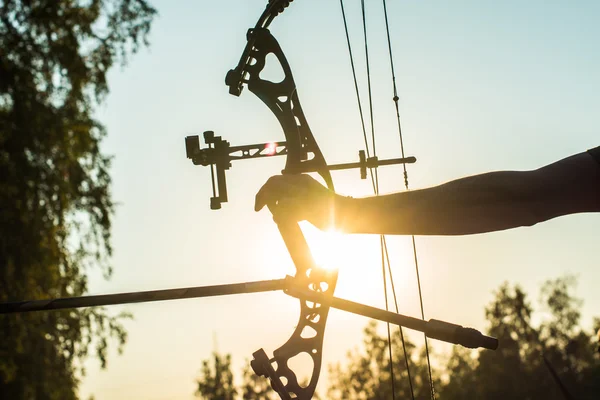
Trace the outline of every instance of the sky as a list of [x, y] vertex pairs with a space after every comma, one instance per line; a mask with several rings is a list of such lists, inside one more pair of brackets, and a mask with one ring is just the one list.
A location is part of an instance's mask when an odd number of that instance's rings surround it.
[[[284, 157], [236, 162], [228, 173], [229, 202], [219, 211], [210, 211], [210, 170], [194, 165], [185, 157], [184, 137], [211, 129], [235, 145], [283, 140], [283, 133], [272, 113], [247, 89], [240, 97], [230, 96], [223, 80], [227, 71], [236, 65], [246, 42], [246, 30], [255, 24], [267, 1], [262, 0], [208, 1], [162, 1], [152, 2], [160, 13], [150, 32], [151, 47], [136, 54], [125, 68], [116, 67], [109, 75], [111, 93], [96, 115], [109, 131], [102, 150], [113, 155], [113, 195], [118, 204], [113, 230], [114, 276], [106, 282], [99, 271], [91, 271], [90, 290], [93, 294], [219, 284], [281, 278], [295, 271], [268, 211], [253, 212], [254, 196], [264, 182], [283, 168]], [[406, 154], [417, 157], [417, 163], [408, 167], [412, 190], [487, 171], [532, 169], [599, 145], [600, 71], [598, 2], [531, 1], [458, 1], [452, 2], [388, 1], [388, 10]], [[98, 399], [192, 399], [201, 363], [215, 351], [232, 354], [236, 372], [262, 347], [270, 354], [290, 336], [298, 317], [298, 301], [279, 292], [111, 307], [111, 312], [130, 311], [136, 318], [125, 323], [130, 337], [122, 355], [112, 352], [105, 371], [93, 357], [86, 362], [87, 373], [81, 387], [82, 399], [92, 394]], [[532, 227], [481, 235], [452, 237], [420, 237], [416, 238], [426, 316], [485, 330], [484, 309], [502, 282], [520, 283], [537, 305], [538, 289], [545, 280], [572, 273], [580, 279], [576, 294], [584, 300], [583, 325], [590, 328], [592, 316], [600, 314], [598, 247], [600, 215], [583, 214], [560, 218]], [[332, 0], [296, 0], [271, 26], [291, 65], [306, 118], [328, 163], [355, 162], [363, 141], [339, 3]], [[340, 268], [337, 296], [379, 307], [384, 307], [377, 236], [332, 237], [305, 225], [305, 232], [321, 263]], [[400, 155], [381, 1], [367, 1], [375, 131], [380, 159]], [[410, 237], [388, 238], [400, 313], [418, 317], [419, 306]], [[347, 351], [360, 347], [366, 318], [331, 310], [325, 336], [324, 365], [344, 361]], [[366, 101], [366, 79], [359, 0], [345, 1], [362, 98]], [[334, 173], [337, 192], [356, 197], [370, 195], [370, 182], [360, 180], [358, 171]], [[380, 168], [381, 193], [403, 190], [401, 166]], [[327, 375], [324, 367], [318, 390], [325, 392]], [[449, 348], [432, 340], [431, 345], [441, 353]], [[412, 336], [419, 345], [423, 338]]]

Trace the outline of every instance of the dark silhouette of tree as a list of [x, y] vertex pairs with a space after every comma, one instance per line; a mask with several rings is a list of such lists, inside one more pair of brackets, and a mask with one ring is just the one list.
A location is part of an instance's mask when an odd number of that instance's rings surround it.
[[197, 382], [196, 396], [204, 400], [234, 400], [237, 392], [237, 390], [234, 385], [234, 377], [231, 368], [231, 354], [221, 355], [214, 351], [212, 360], [204, 360], [202, 364], [201, 375]]
[[[231, 400], [239, 398], [250, 400], [275, 400], [279, 398], [271, 388], [267, 379], [263, 377], [259, 377], [252, 371], [248, 361], [242, 372], [242, 385], [237, 389], [234, 384], [234, 375], [231, 369], [231, 354], [224, 355], [214, 352], [211, 360], [203, 360], [199, 379], [196, 382], [197, 385], [196, 396], [206, 400]], [[241, 393], [241, 397], [236, 396]]]
[[[330, 367], [330, 386], [327, 393], [327, 398], [334, 399], [382, 399], [392, 399], [392, 386], [387, 336], [379, 336], [376, 322], [370, 322], [365, 329], [364, 334], [363, 349], [349, 352], [347, 364], [343, 366], [339, 364]], [[413, 343], [405, 335], [405, 342], [408, 358], [409, 368], [412, 380], [414, 394], [416, 399], [431, 399], [431, 394], [427, 364], [425, 360], [426, 356], [424, 350], [419, 351]], [[406, 365], [403, 355], [401, 339], [399, 334], [392, 334], [392, 344], [395, 394], [398, 399], [411, 398], [411, 392]], [[437, 389], [440, 383], [439, 377], [434, 374], [434, 385]]]
[[[495, 298], [486, 309], [486, 318], [489, 323], [488, 333], [501, 341], [498, 351], [476, 350], [454, 347], [451, 354], [446, 358], [445, 368], [435, 368], [434, 384], [439, 400], [468, 399], [524, 399], [563, 400], [569, 396], [577, 400], [596, 399], [600, 391], [600, 358], [597, 352], [598, 343], [594, 333], [600, 326], [600, 320], [596, 319], [594, 329], [588, 332], [580, 326], [581, 301], [571, 294], [576, 282], [572, 276], [547, 281], [542, 287], [540, 300], [543, 307], [535, 313], [521, 287], [503, 284], [495, 294]], [[349, 353], [346, 365], [332, 367], [328, 399], [392, 399], [387, 346], [387, 338], [377, 332], [375, 324], [371, 323], [365, 330], [364, 350]], [[422, 350], [418, 351], [412, 343], [406, 342], [416, 399], [430, 399], [426, 360]], [[411, 398], [399, 337], [392, 338], [396, 398]], [[555, 380], [550, 368], [559, 376], [560, 383]]]
[[[572, 276], [546, 281], [542, 287], [540, 301], [542, 308], [535, 316], [539, 323], [533, 324], [533, 309], [527, 300], [526, 295], [519, 286], [502, 285], [496, 293], [496, 298], [486, 309], [486, 317], [490, 324], [489, 333], [500, 340], [500, 348], [495, 352], [476, 352], [474, 356], [465, 352], [455, 352], [450, 359], [448, 370], [449, 382], [443, 387], [442, 399], [464, 399], [464, 387], [470, 387], [470, 395], [474, 398], [499, 399], [550, 399], [563, 400], [568, 396], [579, 400], [597, 398], [600, 391], [600, 360], [597, 355], [594, 334], [580, 327], [580, 314], [581, 302], [571, 294], [576, 282]], [[558, 375], [560, 383], [554, 380], [552, 370]]]
[[242, 373], [243, 381], [241, 389], [242, 397], [243, 399], [252, 400], [275, 400], [279, 399], [271, 387], [268, 379], [256, 375], [250, 367], [249, 363], [246, 363]]
[[[111, 199], [110, 158], [99, 150], [105, 132], [103, 126], [93, 118], [94, 109], [108, 94], [107, 73], [115, 63], [125, 64], [128, 56], [145, 44], [155, 10], [144, 0], [5, 0], [0, 3], [0, 302], [36, 298], [79, 296], [87, 291], [86, 271], [93, 266], [101, 268], [106, 277], [110, 276], [110, 229], [114, 206]], [[122, 345], [127, 338], [118, 318], [109, 316], [101, 308], [2, 316], [0, 322], [0, 393], [6, 399], [77, 399], [78, 376], [85, 371], [76, 366], [93, 349], [104, 367], [109, 340], [112, 336]]]

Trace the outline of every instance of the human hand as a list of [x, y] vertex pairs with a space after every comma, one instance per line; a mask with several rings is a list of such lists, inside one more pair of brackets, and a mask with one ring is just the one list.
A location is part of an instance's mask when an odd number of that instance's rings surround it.
[[255, 211], [259, 211], [266, 205], [273, 215], [275, 221], [286, 219], [301, 221], [305, 220], [322, 230], [328, 229], [334, 225], [335, 209], [335, 204], [338, 197], [333, 191], [325, 187], [308, 175], [301, 174], [299, 175], [279, 175], [271, 177], [262, 187], [256, 195], [255, 204]]

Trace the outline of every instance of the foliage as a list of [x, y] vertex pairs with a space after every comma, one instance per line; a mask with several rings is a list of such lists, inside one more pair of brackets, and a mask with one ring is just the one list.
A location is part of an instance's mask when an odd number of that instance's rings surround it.
[[196, 396], [205, 400], [233, 400], [237, 394], [237, 390], [234, 386], [233, 381], [233, 374], [231, 370], [231, 355], [229, 354], [223, 356], [215, 352], [213, 355], [212, 365], [209, 360], [204, 360], [202, 364], [201, 375], [197, 382]]
[[[390, 372], [389, 342], [387, 337], [379, 336], [377, 329], [377, 322], [371, 321], [364, 330], [365, 337], [363, 343], [364, 349], [360, 351], [349, 352], [346, 365], [342, 366], [340, 364], [330, 367], [331, 384], [329, 389], [327, 398], [356, 400], [363, 399], [392, 399], [392, 376]], [[405, 336], [405, 344], [408, 363], [408, 370], [404, 359], [401, 335], [391, 335], [393, 362], [395, 396], [400, 399], [411, 398], [411, 391], [410, 382], [412, 382], [412, 390], [416, 399], [431, 399], [431, 391], [427, 364], [421, 361], [426, 357], [423, 351], [419, 351], [415, 345]], [[440, 383], [439, 376], [433, 375], [434, 387], [438, 387]], [[411, 381], [409, 381], [409, 371], [411, 376]]]
[[[486, 309], [486, 318], [490, 326], [487, 333], [500, 339], [500, 348], [496, 351], [473, 351], [456, 346], [447, 358], [444, 367], [434, 369], [434, 385], [438, 399], [445, 400], [472, 398], [480, 399], [565, 399], [548, 366], [556, 372], [562, 384], [574, 399], [596, 399], [600, 390], [600, 360], [597, 353], [597, 343], [592, 331], [588, 332], [580, 327], [580, 314], [581, 302], [570, 294], [576, 282], [573, 276], [547, 281], [541, 289], [542, 310], [535, 314], [522, 289], [503, 284], [495, 294], [495, 299]], [[338, 365], [332, 369], [328, 398], [339, 399], [391, 399], [391, 383], [386, 338], [379, 335], [374, 324], [370, 324], [365, 331], [364, 350], [359, 353], [349, 354], [347, 364], [343, 367]], [[407, 351], [416, 399], [429, 399], [426, 358], [422, 351], [418, 354], [413, 344], [407, 341]], [[396, 393], [396, 399], [411, 398], [399, 337], [392, 339]], [[541, 321], [536, 325], [531, 321], [536, 318]], [[596, 320], [595, 331], [600, 321]]]
[[215, 352], [212, 356], [212, 360], [203, 360], [200, 376], [196, 382], [197, 388], [195, 395], [200, 398], [206, 400], [232, 400], [240, 397], [236, 397], [239, 392], [241, 394], [241, 398], [249, 400], [275, 400], [279, 398], [272, 389], [267, 380], [254, 374], [247, 362], [242, 374], [243, 381], [240, 387], [236, 388], [234, 384], [234, 375], [231, 369], [231, 354], [221, 355]]
[[263, 377], [258, 377], [249, 366], [247, 362], [243, 371], [243, 382], [241, 388], [242, 398], [249, 400], [276, 400], [279, 398], [271, 387], [268, 380]]
[[[110, 158], [102, 153], [100, 146], [106, 130], [93, 117], [94, 109], [108, 94], [107, 73], [115, 63], [125, 64], [128, 56], [145, 44], [155, 10], [143, 0], [4, 0], [0, 7], [0, 302], [36, 298], [79, 296], [87, 291], [86, 271], [92, 266], [99, 266], [106, 277], [110, 276], [110, 231], [114, 205], [111, 199]], [[122, 345], [126, 339], [126, 333], [116, 317], [108, 316], [102, 308], [70, 311], [2, 316], [0, 320], [0, 391], [9, 399], [72, 399], [77, 397], [78, 375], [83, 372], [80, 363], [92, 346], [101, 363], [105, 367], [108, 342], [112, 336]]]
[[[597, 353], [597, 344], [592, 331], [588, 332], [580, 326], [580, 314], [581, 302], [570, 294], [576, 282], [572, 276], [548, 281], [543, 285], [540, 298], [542, 306], [540, 312], [534, 314], [525, 294], [519, 286], [511, 287], [505, 283], [496, 293], [496, 298], [486, 309], [486, 317], [490, 324], [489, 334], [498, 338], [501, 345], [496, 352], [481, 351], [472, 355], [464, 351], [455, 351], [450, 358], [447, 371], [449, 379], [442, 389], [440, 399], [478, 398], [495, 399], [565, 399], [560, 387], [553, 377], [551, 370], [555, 371], [570, 396], [577, 399], [588, 399], [597, 398], [600, 388], [600, 360]], [[537, 325], [533, 323], [533, 319], [542, 319]]]

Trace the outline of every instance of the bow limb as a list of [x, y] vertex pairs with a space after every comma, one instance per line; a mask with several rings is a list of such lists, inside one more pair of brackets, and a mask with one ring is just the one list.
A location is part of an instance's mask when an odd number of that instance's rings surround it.
[[[300, 314], [298, 322], [292, 335], [285, 343], [273, 352], [273, 358], [269, 359], [262, 348], [254, 354], [254, 359], [251, 364], [255, 372], [259, 375], [269, 377], [273, 387], [283, 400], [290, 398], [305, 400], [311, 399], [315, 391], [320, 373], [322, 361], [322, 349], [326, 322], [329, 309], [329, 304], [313, 302], [300, 298]], [[318, 292], [323, 294], [328, 298], [333, 297], [337, 278], [337, 272], [325, 272], [316, 267], [306, 241], [298, 224], [291, 222], [278, 222], [278, 227], [288, 250], [296, 267], [296, 274], [294, 278], [294, 287], [311, 292]], [[307, 384], [300, 384], [297, 376], [288, 364], [290, 360], [303, 353], [311, 358], [313, 366], [311, 375]]]

